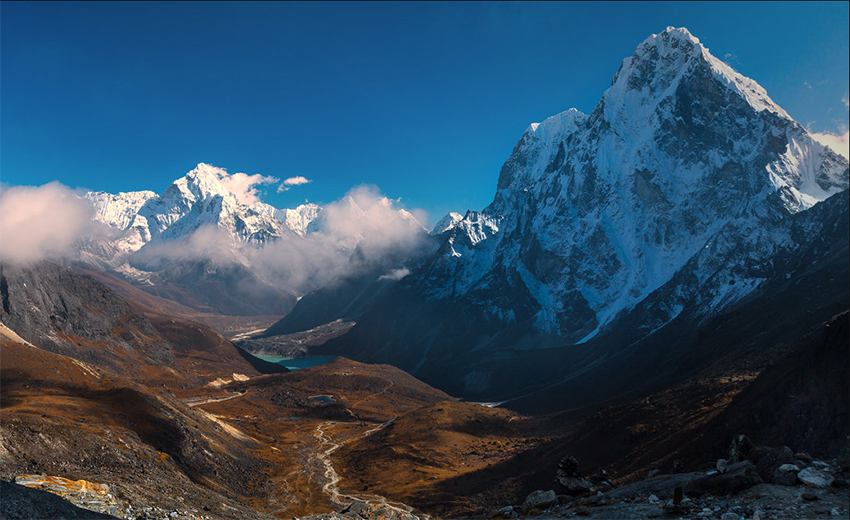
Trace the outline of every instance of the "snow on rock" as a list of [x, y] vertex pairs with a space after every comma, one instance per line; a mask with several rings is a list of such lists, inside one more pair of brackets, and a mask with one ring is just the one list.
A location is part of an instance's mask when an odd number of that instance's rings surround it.
[[[766, 277], [754, 268], [740, 275], [729, 262], [740, 261], [755, 265], [765, 261], [781, 247], [794, 247], [778, 223], [848, 188], [848, 161], [820, 144], [771, 99], [762, 87], [716, 58], [686, 28], [669, 28], [644, 40], [622, 66], [590, 115], [571, 109], [528, 127], [502, 168], [494, 201], [481, 212], [447, 215], [431, 232], [444, 240], [440, 258], [419, 275], [419, 291], [433, 299], [467, 298], [485, 314], [511, 316], [511, 292], [531, 293], [537, 305], [535, 328], [579, 342], [594, 336], [623, 311], [629, 311], [653, 294], [659, 299], [654, 327], [664, 326], [697, 297], [714, 313], [754, 291]], [[688, 284], [670, 285], [676, 273], [696, 269]]]
[[442, 234], [442, 233], [451, 229], [459, 222], [463, 220], [463, 216], [455, 212], [450, 212], [437, 222], [430, 233], [433, 237]]

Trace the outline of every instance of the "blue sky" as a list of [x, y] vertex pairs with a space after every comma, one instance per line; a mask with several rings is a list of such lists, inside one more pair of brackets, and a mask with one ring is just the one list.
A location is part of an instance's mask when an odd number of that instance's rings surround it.
[[426, 209], [433, 222], [449, 210], [481, 209], [493, 199], [499, 169], [527, 125], [572, 107], [590, 112], [622, 62], [644, 38], [670, 25], [687, 27], [716, 55], [765, 87], [773, 99], [813, 132], [844, 133], [848, 124], [848, 2], [712, 3], [494, 3], [96, 2], [3, 2], [0, 13], [0, 183], [39, 185], [56, 179], [69, 186], [116, 192], [149, 189], [160, 192], [200, 161], [235, 171], [284, 178], [302, 176], [312, 181], [279, 194], [271, 185], [262, 199], [278, 207], [292, 207], [306, 200], [330, 203], [356, 184], [373, 184], [408, 207]]

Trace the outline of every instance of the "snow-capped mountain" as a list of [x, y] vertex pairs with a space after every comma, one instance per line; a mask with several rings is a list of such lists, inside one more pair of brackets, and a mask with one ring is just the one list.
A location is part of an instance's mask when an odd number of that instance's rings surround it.
[[184, 176], [176, 180], [159, 196], [150, 191], [110, 194], [102, 192], [89, 192], [84, 196], [94, 208], [96, 219], [123, 233], [114, 243], [118, 252], [129, 253], [137, 251], [150, 242], [173, 240], [186, 236], [204, 226], [213, 226], [223, 231], [235, 243], [263, 243], [291, 232], [303, 234], [304, 221], [315, 217], [320, 208], [312, 204], [302, 206], [295, 210], [279, 210], [263, 203], [248, 205], [239, 202], [236, 195], [225, 187], [221, 180], [227, 173], [222, 169], [201, 162]]
[[[847, 211], [848, 161], [819, 143], [768, 96], [763, 88], [716, 58], [684, 28], [670, 28], [645, 40], [623, 64], [590, 115], [572, 109], [528, 127], [501, 170], [494, 201], [481, 212], [447, 215], [432, 232], [443, 240], [439, 253], [421, 269], [404, 279], [384, 303], [375, 307], [336, 347], [364, 359], [393, 363], [433, 383], [447, 380], [447, 364], [465, 384], [443, 389], [469, 395], [493, 393], [495, 382], [481, 365], [499, 354], [498, 350], [559, 345], [599, 344], [616, 335], [622, 347], [642, 340], [680, 316], [688, 316], [696, 326], [755, 292], [780, 271], [778, 259], [793, 256], [834, 231], [811, 212], [833, 195], [830, 212]], [[378, 326], [387, 330], [383, 342], [365, 339], [379, 334]], [[590, 353], [585, 363], [600, 363], [599, 355]], [[401, 315], [416, 312], [415, 320]]]
[[[245, 188], [237, 174], [232, 175], [222, 168], [202, 163], [182, 177], [177, 179], [160, 196], [150, 191], [113, 194], [89, 191], [84, 197], [92, 205], [94, 218], [110, 227], [113, 235], [85, 238], [81, 244], [79, 261], [116, 273], [152, 292], [197, 309], [214, 309], [225, 314], [285, 314], [301, 295], [367, 264], [372, 268], [384, 265], [380, 258], [388, 252], [403, 256], [413, 250], [425, 231], [412, 214], [396, 206], [392, 200], [365, 189], [354, 189], [340, 200], [323, 207], [308, 203], [293, 209], [279, 209], [262, 202], [253, 194], [237, 193], [231, 190]], [[226, 287], [236, 285], [244, 289], [238, 299]]]

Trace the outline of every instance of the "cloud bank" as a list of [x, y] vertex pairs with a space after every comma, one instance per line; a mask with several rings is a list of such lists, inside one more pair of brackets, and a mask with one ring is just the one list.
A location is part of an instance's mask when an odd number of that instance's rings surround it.
[[404, 263], [420, 257], [430, 251], [426, 232], [412, 214], [402, 209], [373, 186], [360, 186], [354, 188], [339, 200], [325, 206], [319, 217], [311, 223], [306, 236], [288, 236], [259, 248], [246, 249], [245, 253], [255, 270], [273, 283], [293, 288], [296, 292], [303, 294], [317, 288], [330, 285], [343, 278], [374, 271], [379, 274], [405, 268]]
[[55, 258], [69, 255], [75, 252], [77, 242], [86, 236], [103, 234], [106, 230], [105, 226], [93, 221], [93, 212], [87, 202], [66, 186], [55, 181], [39, 187], [21, 186], [3, 188], [0, 194], [0, 260], [22, 262], [36, 261], [46, 258]]
[[327, 287], [347, 277], [370, 274], [396, 280], [409, 273], [407, 264], [430, 251], [431, 243], [424, 228], [410, 213], [400, 208], [396, 202], [382, 195], [376, 187], [361, 186], [352, 189], [341, 199], [325, 206], [317, 219], [310, 224], [307, 235], [287, 234], [275, 240], [258, 246], [237, 242], [218, 226], [205, 226], [178, 240], [151, 242], [128, 258], [131, 267], [145, 271], [153, 272], [174, 267], [174, 272], [181, 271], [176, 265], [186, 262], [210, 263], [221, 267], [236, 264], [246, 267], [271, 286], [289, 292], [302, 295], [321, 287]]

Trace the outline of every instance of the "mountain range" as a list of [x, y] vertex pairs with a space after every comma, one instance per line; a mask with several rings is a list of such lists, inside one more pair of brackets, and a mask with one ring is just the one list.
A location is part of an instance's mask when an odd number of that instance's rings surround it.
[[[84, 193], [99, 231], [83, 237], [73, 255], [57, 263], [0, 261], [0, 432], [1, 517], [276, 518], [403, 520], [437, 517], [689, 516], [759, 516], [757, 506], [805, 517], [832, 517], [846, 512], [848, 469], [848, 310], [850, 303], [850, 170], [847, 160], [817, 142], [755, 83], [716, 58], [687, 29], [671, 27], [646, 39], [622, 65], [590, 115], [571, 109], [528, 126], [500, 171], [493, 202], [482, 210], [448, 214], [429, 232], [395, 201], [358, 187], [336, 202], [279, 210], [233, 188], [227, 170], [201, 163], [162, 192]], [[326, 364], [293, 371], [250, 354], [267, 354], [282, 338], [298, 344], [297, 353], [343, 355]], [[44, 498], [46, 490], [71, 500], [89, 512]]]
[[[120, 193], [88, 192], [83, 195], [92, 208], [94, 220], [107, 226], [107, 232], [87, 238], [80, 242], [78, 262], [111, 272], [149, 292], [202, 312], [230, 315], [280, 315], [288, 313], [301, 295], [332, 282], [336, 276], [352, 273], [365, 264], [385, 264], [383, 257], [392, 256], [393, 250], [414, 247], [418, 237], [426, 232], [412, 214], [394, 206], [392, 201], [364, 190], [355, 190], [338, 201], [324, 207], [309, 203], [290, 209], [278, 209], [260, 201], [242, 198], [228, 186], [229, 173], [221, 168], [201, 163], [183, 177], [176, 179], [160, 196], [150, 191]], [[376, 238], [386, 225], [395, 226], [396, 234]]]
[[[363, 360], [389, 362], [453, 394], [484, 400], [504, 400], [603, 373], [595, 382], [597, 398], [610, 397], [630, 386], [620, 381], [635, 350], [645, 359], [665, 357], [672, 368], [694, 347], [685, 338], [750, 301], [783, 299], [816, 270], [829, 281], [821, 294], [808, 281], [813, 299], [806, 313], [818, 316], [809, 325], [848, 307], [847, 277], [848, 161], [821, 144], [768, 97], [764, 89], [710, 54], [686, 29], [670, 28], [646, 39], [624, 63], [589, 116], [572, 109], [528, 127], [501, 170], [494, 201], [482, 211], [447, 215], [432, 232], [439, 241], [438, 252], [389, 291], [348, 333], [324, 347]], [[680, 348], [668, 352], [671, 333]], [[655, 381], [650, 367], [639, 377]]]

